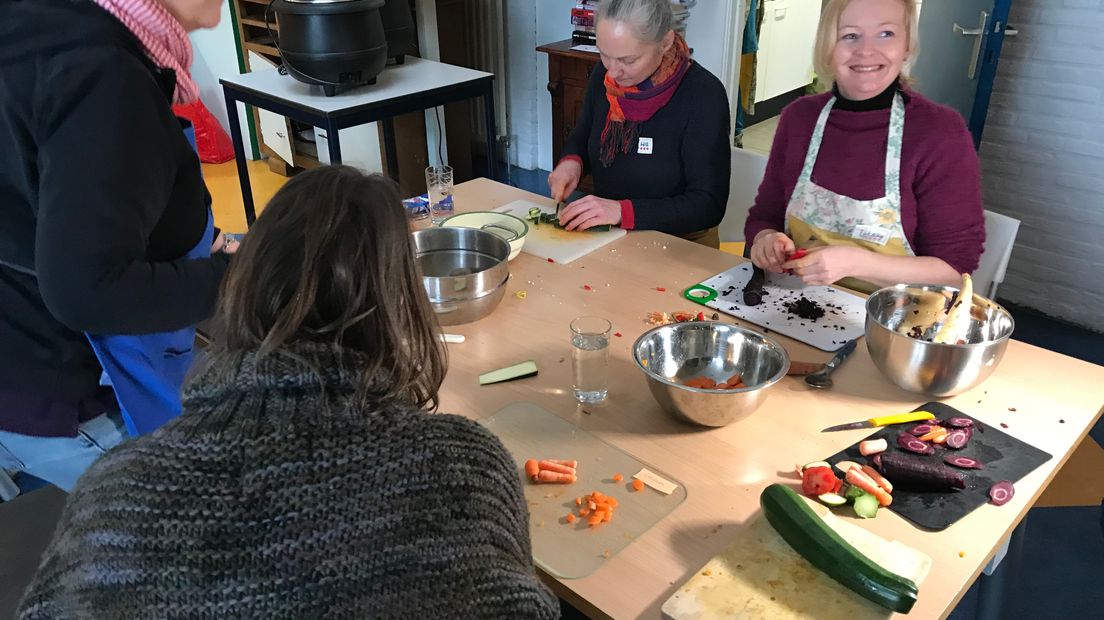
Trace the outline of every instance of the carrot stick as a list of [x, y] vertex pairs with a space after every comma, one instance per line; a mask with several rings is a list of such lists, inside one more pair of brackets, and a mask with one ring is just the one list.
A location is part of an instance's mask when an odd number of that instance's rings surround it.
[[525, 473], [527, 477], [534, 481], [538, 480], [539, 466], [537, 460], [530, 459], [525, 462], [524, 467]]
[[846, 480], [850, 483], [875, 496], [878, 500], [881, 506], [889, 506], [892, 502], [892, 497], [859, 468], [851, 468], [846, 474]]
[[576, 469], [548, 460], [541, 460], [538, 464], [540, 470], [560, 473], [574, 476], [576, 473]]
[[892, 493], [893, 489], [892, 484], [883, 476], [879, 472], [869, 465], [863, 465], [861, 470], [888, 493]]
[[937, 437], [942, 436], [949, 434], [948, 430], [942, 427], [937, 427], [932, 430], [926, 434], [918, 438], [921, 441], [934, 441]]
[[549, 459], [545, 459], [549, 462], [558, 464], [563, 465], [569, 467], [573, 469], [577, 469], [578, 465], [576, 460], [569, 460]]
[[569, 474], [544, 470], [538, 472], [538, 481], [542, 482], [568, 484], [576, 482], [576, 476]]

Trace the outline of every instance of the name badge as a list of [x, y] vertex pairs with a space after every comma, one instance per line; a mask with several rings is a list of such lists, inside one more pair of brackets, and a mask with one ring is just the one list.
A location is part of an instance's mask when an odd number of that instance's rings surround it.
[[887, 244], [892, 237], [892, 233], [889, 229], [881, 227], [868, 225], [859, 225], [854, 228], [852, 236], [857, 239], [877, 244], [883, 246]]
[[640, 137], [638, 140], [638, 154], [653, 154], [653, 139], [649, 137]]

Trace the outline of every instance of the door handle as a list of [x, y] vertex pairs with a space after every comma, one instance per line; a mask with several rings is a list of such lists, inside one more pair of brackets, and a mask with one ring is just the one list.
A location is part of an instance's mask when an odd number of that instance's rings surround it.
[[1013, 37], [1018, 35], [1019, 33], [1018, 29], [1010, 27], [1006, 27], [1003, 34], [1007, 37]]
[[973, 46], [968, 71], [968, 79], [972, 80], [975, 79], [977, 66], [979, 60], [985, 32], [988, 22], [989, 14], [985, 11], [980, 11], [978, 27], [967, 29], [956, 23], [953, 24], [953, 31], [962, 36], [976, 36]]

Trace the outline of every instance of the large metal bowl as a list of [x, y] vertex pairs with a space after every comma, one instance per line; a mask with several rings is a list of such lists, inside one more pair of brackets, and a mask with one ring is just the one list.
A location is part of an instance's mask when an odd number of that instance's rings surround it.
[[868, 298], [865, 331], [867, 348], [875, 364], [887, 378], [903, 389], [936, 397], [952, 396], [968, 390], [980, 384], [996, 369], [1004, 354], [1014, 327], [1014, 320], [1008, 311], [999, 305], [978, 295], [974, 295], [971, 321], [964, 344], [935, 343], [901, 334], [896, 330], [906, 318], [922, 311], [922, 299], [936, 294], [948, 299], [959, 289], [945, 286], [900, 284], [879, 290]]
[[[730, 324], [715, 322], [690, 322], [659, 326], [645, 333], [633, 344], [633, 358], [638, 368], [644, 373], [653, 396], [664, 410], [678, 418], [704, 426], [724, 426], [749, 415], [765, 401], [768, 389], [784, 377], [789, 367], [789, 359], [785, 349], [772, 339], [754, 331]], [[726, 380], [738, 372], [749, 387], [723, 390], [694, 388], [684, 385], [687, 380], [705, 375], [718, 382]]]
[[489, 315], [497, 306], [505, 294], [509, 271], [507, 260], [511, 250], [509, 244], [497, 235], [477, 229], [454, 227], [434, 227], [413, 232], [417, 260], [423, 276], [423, 284], [440, 324], [444, 326], [470, 323]]

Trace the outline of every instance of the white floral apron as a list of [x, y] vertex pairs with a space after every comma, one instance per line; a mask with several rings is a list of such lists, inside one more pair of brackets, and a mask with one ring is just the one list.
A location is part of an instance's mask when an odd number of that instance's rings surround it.
[[[915, 256], [914, 252], [905, 235], [901, 217], [900, 167], [904, 120], [904, 102], [900, 93], [896, 93], [891, 108], [885, 164], [885, 196], [872, 200], [858, 200], [826, 190], [812, 181], [812, 175], [829, 115], [836, 100], [833, 96], [821, 111], [814, 129], [801, 173], [787, 206], [786, 215], [786, 231], [798, 248], [808, 248], [820, 245], [847, 245], [859, 247], [881, 254], [901, 256]], [[856, 278], [844, 278], [837, 284], [865, 292], [876, 290], [877, 286]]]

